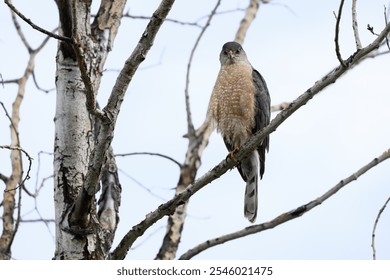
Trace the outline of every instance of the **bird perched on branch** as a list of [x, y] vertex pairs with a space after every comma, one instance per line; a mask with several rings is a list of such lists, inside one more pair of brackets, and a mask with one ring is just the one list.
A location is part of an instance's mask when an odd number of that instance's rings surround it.
[[[220, 56], [221, 67], [211, 96], [207, 114], [207, 118], [222, 136], [225, 144], [229, 152], [229, 156], [234, 159], [234, 153], [238, 151], [243, 144], [254, 134], [269, 124], [270, 120], [270, 98], [266, 83], [258, 71], [254, 69], [248, 60], [245, 52], [240, 44], [236, 42], [227, 42], [223, 46]], [[244, 215], [250, 222], [254, 222], [257, 216], [258, 200], [258, 180], [263, 176], [265, 169], [265, 154], [269, 147], [269, 137], [267, 136], [257, 148], [250, 155], [239, 162], [237, 166], [239, 172], [242, 178], [246, 183], [244, 206]]]

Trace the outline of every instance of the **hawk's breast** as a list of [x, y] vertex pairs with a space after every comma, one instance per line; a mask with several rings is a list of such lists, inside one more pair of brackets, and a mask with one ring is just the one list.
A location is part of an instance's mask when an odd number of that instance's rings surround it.
[[213, 91], [210, 103], [210, 108], [213, 118], [217, 125], [218, 130], [226, 140], [230, 142], [235, 147], [240, 146], [250, 135], [254, 125], [255, 103], [255, 87], [253, 82], [251, 65], [236, 63], [237, 64], [226, 65], [222, 66], [217, 78]]

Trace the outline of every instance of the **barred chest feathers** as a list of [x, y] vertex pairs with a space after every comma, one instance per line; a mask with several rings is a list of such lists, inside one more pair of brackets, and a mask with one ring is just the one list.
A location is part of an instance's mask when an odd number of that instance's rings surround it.
[[255, 87], [253, 82], [252, 73], [253, 70], [250, 64], [236, 63], [235, 64], [223, 65], [220, 70], [217, 80], [212, 93], [210, 108], [212, 117], [217, 127], [218, 132], [220, 132], [225, 140], [231, 143], [234, 147], [241, 146], [251, 134], [252, 128], [254, 127], [255, 103]]

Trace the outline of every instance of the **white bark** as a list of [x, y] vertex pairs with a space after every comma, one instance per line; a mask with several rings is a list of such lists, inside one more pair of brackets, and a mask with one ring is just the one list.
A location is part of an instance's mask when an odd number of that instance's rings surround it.
[[55, 259], [70, 259], [83, 257], [83, 244], [86, 240], [75, 241], [74, 235], [66, 232], [69, 227], [66, 214], [69, 209], [67, 209], [75, 199], [84, 182], [84, 177], [87, 171], [90, 153], [93, 148], [92, 122], [86, 107], [86, 96], [83, 91], [84, 85], [80, 76], [80, 71], [76, 62], [69, 59], [64, 59], [60, 53], [58, 56], [56, 77], [57, 89], [57, 98], [55, 122], [54, 174], [55, 174], [54, 186], [56, 231], [56, 248]]

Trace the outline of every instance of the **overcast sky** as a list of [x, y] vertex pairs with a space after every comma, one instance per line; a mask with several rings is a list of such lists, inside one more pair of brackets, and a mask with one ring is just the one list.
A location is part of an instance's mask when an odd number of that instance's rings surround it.
[[[390, 148], [390, 92], [388, 87], [390, 55], [366, 60], [321, 93], [282, 124], [271, 136], [264, 177], [260, 184], [258, 223], [264, 222], [314, 199], [385, 151]], [[371, 238], [373, 225], [379, 210], [390, 195], [390, 160], [373, 169], [312, 211], [276, 228], [215, 247], [198, 255], [196, 259], [372, 259]], [[247, 34], [244, 47], [253, 66], [262, 73], [268, 85], [273, 105], [295, 99], [338, 64], [334, 44], [335, 17], [333, 12], [338, 10], [339, 1], [287, 0], [276, 0], [261, 6], [256, 19]], [[159, 33], [153, 47], [129, 87], [117, 124], [113, 146], [115, 153], [141, 152], [156, 152], [165, 154], [181, 162], [187, 149], [187, 140], [181, 136], [186, 133], [186, 118], [184, 100], [185, 77], [189, 54], [201, 28], [166, 22]], [[191, 198], [178, 256], [199, 243], [215, 237], [241, 229], [250, 224], [243, 216], [244, 183], [236, 170], [232, 170], [203, 189]], [[162, 158], [145, 156], [117, 158], [123, 192], [120, 210], [120, 221], [113, 246], [116, 246], [125, 233], [148, 213], [173, 196], [179, 174], [177, 166]], [[20, 137], [22, 146], [34, 159], [31, 177], [26, 186], [32, 191], [39, 186], [44, 178], [52, 175], [52, 156], [45, 154], [38, 155], [39, 151], [53, 152], [55, 91], [47, 94], [37, 90], [30, 78], [21, 110]], [[191, 105], [195, 126], [199, 126], [204, 120], [210, 95], [219, 67], [218, 57], [222, 44], [233, 39], [244, 12], [236, 11], [222, 14], [215, 17], [196, 51], [190, 77], [190, 91]], [[98, 98], [100, 105], [104, 106], [119, 70], [132, 51], [147, 24], [146, 20], [124, 19], [107, 64]], [[28, 55], [16, 33], [7, 7], [0, 3], [0, 72], [4, 80], [18, 78], [23, 74]], [[17, 259], [51, 259], [54, 254], [54, 224], [22, 223], [12, 247], [13, 257]], [[369, 23], [378, 34], [384, 26], [384, 9], [389, 0], [357, 1], [359, 29], [363, 47], [376, 38], [366, 28]], [[14, 4], [31, 20], [48, 30], [54, 29], [58, 23], [56, 6], [53, 0], [29, 1], [14, 0]], [[36, 201], [24, 195], [22, 213], [24, 219], [44, 218], [54, 218], [53, 181], [49, 178]], [[151, 259], [155, 257], [165, 232], [165, 217], [145, 233], [128, 253], [127, 259]], [[168, 18], [204, 24], [216, 1], [191, 1], [177, 0]], [[36, 59], [36, 78], [41, 88], [54, 89], [56, 41], [52, 39]], [[220, 135], [214, 133], [204, 154], [198, 176], [202, 175], [226, 157], [227, 152]], [[351, 1], [346, 1], [340, 31], [341, 55], [346, 58], [356, 51], [351, 22]], [[377, 259], [390, 259], [390, 211], [386, 208], [378, 225], [376, 239]], [[133, 1], [128, 1], [127, 9], [133, 15], [150, 16], [160, 1]], [[17, 86], [8, 84], [0, 87], [0, 98], [10, 113]], [[9, 123], [2, 110], [0, 116], [0, 145], [10, 144]], [[28, 40], [32, 46], [38, 46], [45, 37], [20, 21]], [[224, 0], [218, 12], [229, 11], [246, 7], [248, 1]], [[9, 151], [0, 150], [0, 173], [10, 174]]]

